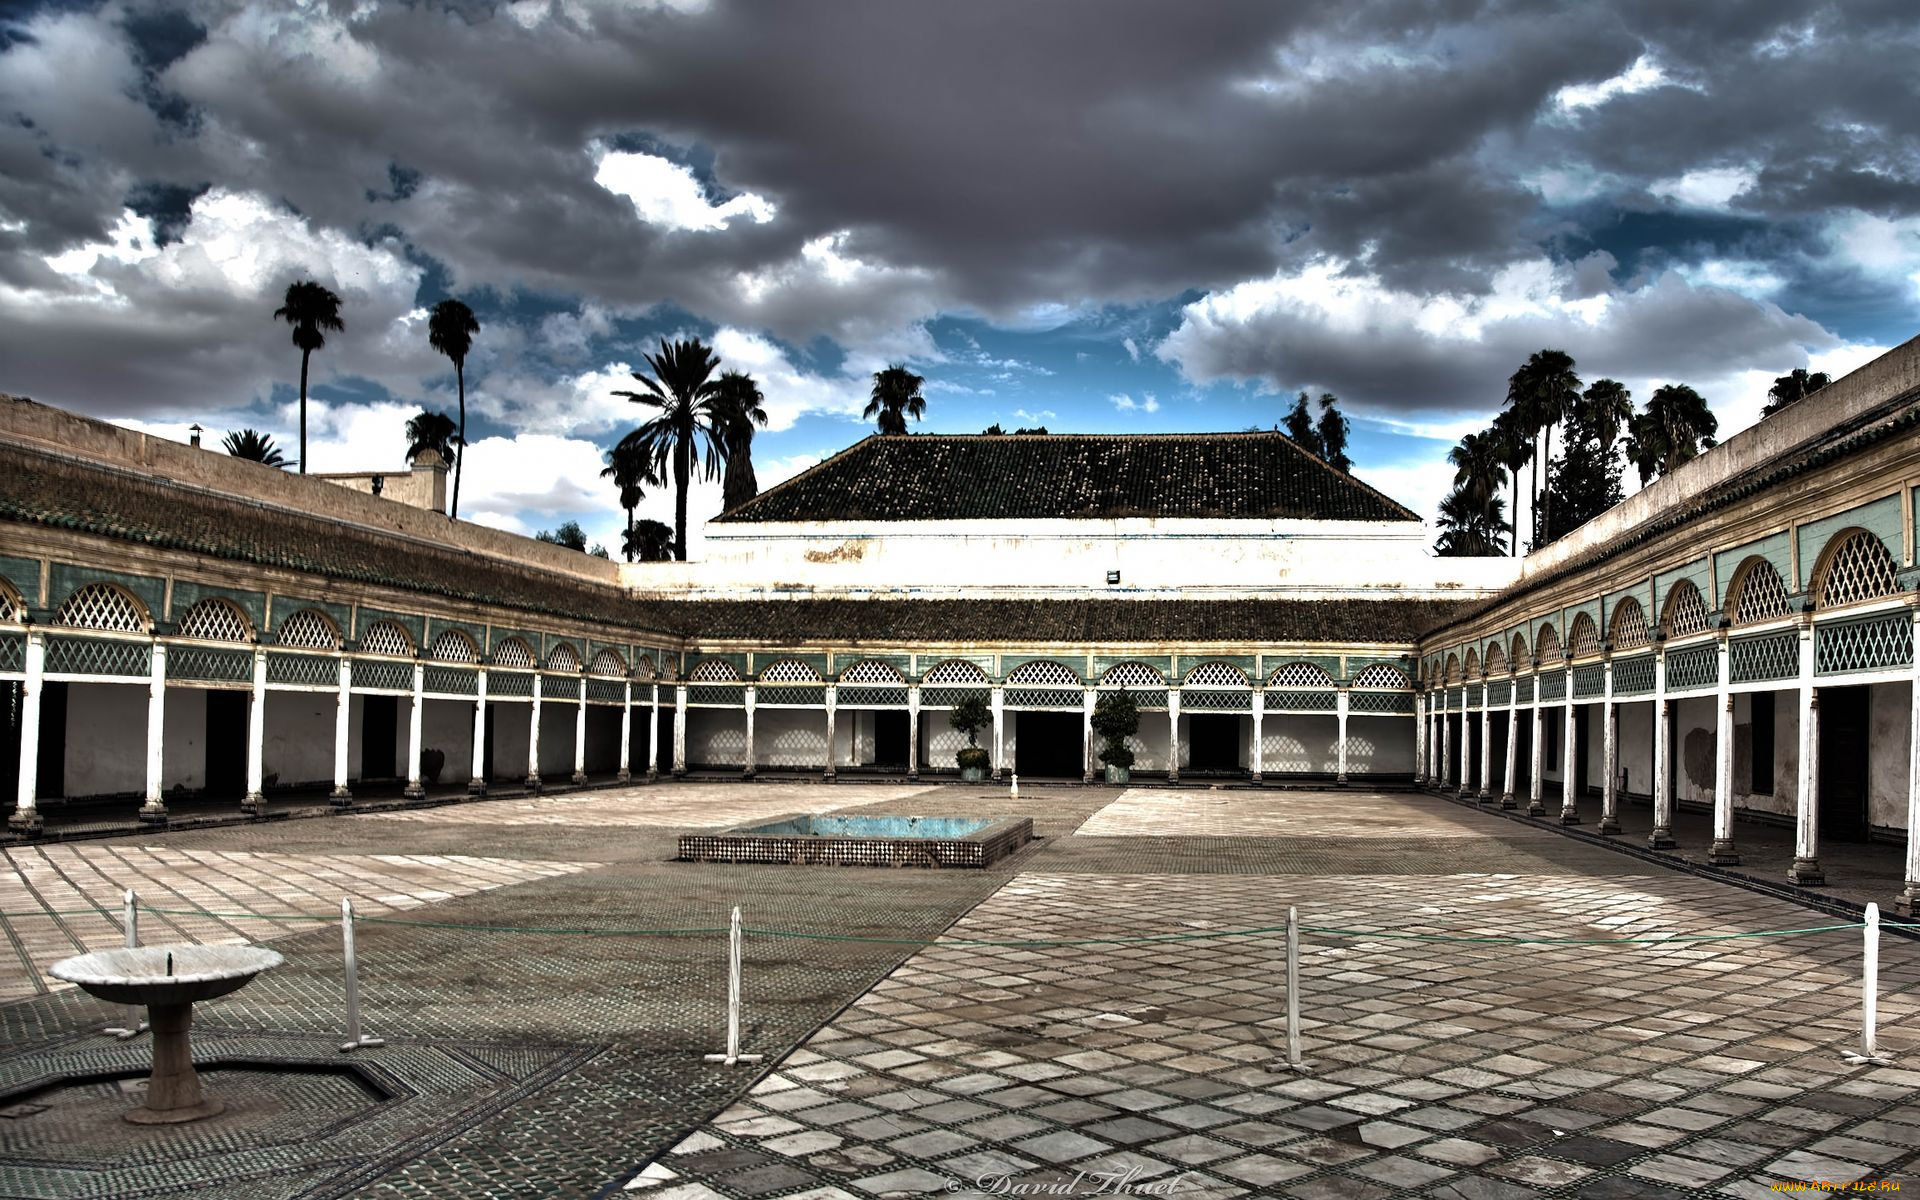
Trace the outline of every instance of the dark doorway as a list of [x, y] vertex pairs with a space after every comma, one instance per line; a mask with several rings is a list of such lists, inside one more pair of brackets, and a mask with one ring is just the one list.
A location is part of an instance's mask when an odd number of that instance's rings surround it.
[[1022, 711], [1014, 715], [1015, 752], [1014, 773], [1032, 777], [1082, 778], [1084, 749], [1083, 714], [1076, 712], [1046, 712]]
[[1484, 721], [1484, 715], [1464, 713], [1462, 717], [1462, 766], [1461, 785], [1471, 788], [1481, 776], [1476, 773], [1480, 757], [1480, 722]]
[[1818, 766], [1819, 832], [1821, 838], [1842, 841], [1866, 841], [1868, 832], [1869, 735], [1870, 717], [1869, 689], [1864, 686], [1819, 689], [1818, 729], [1820, 741]]
[[[658, 748], [656, 769], [660, 772], [671, 772], [674, 766], [673, 747], [673, 735], [676, 707], [673, 703], [666, 702], [668, 695], [663, 695], [663, 703], [657, 707], [654, 728]], [[642, 761], [646, 761], [650, 749], [637, 755]]]
[[398, 697], [389, 695], [365, 695], [362, 699], [360, 778], [364, 780], [390, 780], [396, 778]]
[[1589, 771], [1589, 758], [1590, 754], [1589, 719], [1593, 705], [1576, 705], [1574, 729], [1575, 736], [1574, 751], [1575, 772], [1574, 779], [1575, 795], [1583, 795], [1591, 790]]
[[36, 794], [38, 798], [56, 798], [65, 796], [64, 772], [67, 735], [68, 686], [65, 682], [43, 682], [39, 718], [39, 737], [37, 749]]
[[23, 700], [23, 684], [18, 681], [0, 682], [0, 796], [11, 796], [18, 779], [21, 711]]
[[1494, 710], [1485, 718], [1491, 722], [1488, 769], [1486, 779], [1487, 790], [1496, 797], [1506, 791], [1506, 742], [1511, 733], [1508, 715], [1504, 710]]
[[241, 691], [211, 690], [205, 693], [205, 717], [206, 725], [204, 774], [206, 795], [215, 798], [238, 798], [245, 792], [248, 749], [249, 694]]
[[484, 722], [484, 731], [482, 777], [484, 781], [493, 781], [496, 777], [494, 761], [496, 729], [498, 710], [496, 705], [488, 704]]
[[909, 749], [909, 714], [900, 710], [876, 710], [873, 714], [874, 719], [873, 766], [883, 769], [904, 770], [908, 767]]
[[1510, 734], [1515, 740], [1513, 755], [1514, 773], [1511, 789], [1515, 796], [1530, 796], [1530, 785], [1532, 765], [1532, 721], [1530, 712], [1524, 710], [1514, 715]]
[[1242, 718], [1237, 715], [1214, 713], [1187, 714], [1187, 733], [1189, 745], [1189, 758], [1186, 770], [1196, 773], [1231, 773], [1240, 771], [1240, 735]]

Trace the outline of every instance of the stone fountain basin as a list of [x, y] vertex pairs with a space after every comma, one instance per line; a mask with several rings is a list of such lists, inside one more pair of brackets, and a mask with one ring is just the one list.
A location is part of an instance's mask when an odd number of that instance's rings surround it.
[[[189, 1004], [222, 996], [239, 989], [263, 971], [281, 965], [284, 960], [280, 953], [260, 947], [181, 944], [104, 950], [60, 960], [47, 970], [52, 977], [77, 985], [90, 994], [108, 1002], [132, 1005], [165, 1006]], [[172, 956], [173, 974], [167, 974], [168, 955]]]

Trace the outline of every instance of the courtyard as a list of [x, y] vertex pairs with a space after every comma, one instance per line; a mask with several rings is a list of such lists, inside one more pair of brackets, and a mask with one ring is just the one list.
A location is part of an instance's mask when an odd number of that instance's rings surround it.
[[[1219, 1197], [1761, 1196], [1782, 1182], [1915, 1184], [1920, 1142], [1920, 944], [1895, 935], [1882, 942], [1881, 1047], [1895, 1066], [1848, 1066], [1859, 1039], [1860, 933], [1845, 920], [1431, 796], [1347, 789], [980, 787], [892, 782], [696, 783], [529, 795], [414, 810], [6, 846], [0, 1076], [0, 1196], [270, 1196], [648, 1196], [671, 1200], [991, 1193], [1021, 1188]], [[135, 1129], [116, 1120], [145, 1069], [148, 1041], [99, 1035], [126, 1015], [44, 975], [54, 959], [120, 943], [120, 896], [139, 891], [142, 941], [262, 941], [287, 963], [195, 1015], [196, 1058], [229, 1114], [198, 1125]], [[826, 811], [1032, 817], [1038, 842], [984, 872], [674, 863], [678, 833]], [[744, 1049], [766, 1058], [731, 1068], [703, 1061], [724, 1042], [724, 924], [736, 904], [746, 921]], [[354, 900], [366, 1028], [387, 1044], [344, 1056], [339, 903]], [[1283, 922], [1293, 905], [1303, 925], [1304, 1073], [1286, 1067]]]

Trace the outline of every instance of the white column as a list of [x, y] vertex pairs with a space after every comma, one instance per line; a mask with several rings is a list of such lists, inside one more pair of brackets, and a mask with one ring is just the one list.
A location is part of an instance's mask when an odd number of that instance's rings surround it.
[[571, 780], [576, 786], [588, 782], [585, 770], [585, 752], [587, 701], [587, 680], [583, 675], [575, 681], [578, 689], [576, 711], [573, 770]]
[[1670, 703], [1666, 695], [1666, 651], [1662, 645], [1656, 649], [1654, 661], [1654, 726], [1653, 749], [1654, 765], [1654, 828], [1647, 841], [1650, 849], [1671, 849], [1677, 845], [1672, 835], [1674, 804], [1674, 783], [1671, 770], [1671, 753], [1672, 719]]
[[920, 759], [919, 752], [920, 690], [919, 684], [910, 684], [907, 689], [909, 725], [909, 753], [907, 775], [909, 781], [918, 781]]
[[686, 722], [688, 689], [684, 681], [676, 684], [676, 706], [673, 730], [672, 761], [672, 772], [675, 777], [683, 777], [686, 773]]
[[255, 649], [254, 654], [252, 683], [250, 696], [246, 784], [247, 790], [241, 806], [243, 811], [257, 815], [265, 811], [265, 802], [263, 794], [264, 713], [266, 660], [264, 650]]
[[1453, 768], [1451, 754], [1452, 731], [1450, 718], [1451, 712], [1451, 699], [1450, 694], [1443, 693], [1443, 705], [1440, 717], [1440, 784], [1442, 791], [1453, 784]]
[[616, 778], [623, 782], [628, 781], [632, 778], [631, 763], [632, 749], [631, 726], [632, 700], [632, 687], [631, 680], [623, 680], [620, 733], [619, 764]]
[[144, 823], [163, 824], [167, 818], [167, 811], [162, 798], [162, 775], [164, 740], [165, 690], [167, 647], [156, 641], [152, 648], [147, 730], [145, 796], [138, 818]]
[[1426, 763], [1426, 715], [1425, 694], [1417, 691], [1414, 698], [1415, 738], [1414, 783], [1417, 788], [1424, 784]]
[[1337, 689], [1336, 696], [1337, 749], [1336, 774], [1336, 786], [1345, 786], [1348, 781], [1348, 740], [1349, 690], [1344, 686]]
[[29, 630], [26, 634], [19, 762], [15, 811], [9, 818], [9, 828], [19, 834], [35, 834], [42, 828], [42, 819], [37, 809], [37, 767], [42, 691], [44, 687], [44, 634], [37, 630]]
[[1905, 878], [1906, 886], [1895, 902], [1896, 912], [1910, 919], [1920, 914], [1917, 910], [1920, 906], [1920, 610], [1913, 614], [1913, 666], [1910, 679], [1910, 749]]
[[1540, 689], [1541, 678], [1536, 666], [1531, 682], [1531, 715], [1529, 801], [1527, 812], [1529, 816], [1545, 816], [1543, 796], [1544, 772], [1544, 715], [1541, 702]]
[[1596, 831], [1604, 835], [1618, 833], [1620, 829], [1617, 817], [1618, 795], [1618, 780], [1617, 709], [1613, 696], [1613, 664], [1610, 656], [1603, 664], [1602, 734], [1603, 746], [1602, 817]]
[[1094, 756], [1092, 716], [1096, 700], [1096, 694], [1093, 688], [1085, 688], [1083, 692], [1083, 782], [1091, 783], [1093, 779], [1093, 768]]
[[1251, 775], [1250, 782], [1257, 784], [1262, 783], [1264, 762], [1264, 740], [1263, 731], [1264, 709], [1264, 690], [1255, 688], [1251, 694], [1251, 716], [1252, 734], [1251, 757]]
[[351, 802], [351, 794], [348, 788], [348, 768], [351, 706], [352, 661], [342, 654], [338, 663], [338, 687], [336, 701], [334, 752], [334, 787], [329, 799], [335, 806], [345, 806]]
[[1476, 780], [1476, 800], [1484, 802], [1492, 798], [1489, 783], [1492, 770], [1491, 755], [1491, 728], [1490, 679], [1483, 678], [1481, 684], [1480, 741], [1480, 752]]
[[1729, 690], [1730, 666], [1728, 643], [1723, 633], [1717, 648], [1718, 672], [1716, 707], [1714, 832], [1708, 862], [1717, 865], [1738, 865], [1740, 861], [1733, 838], [1732, 772], [1733, 697]]
[[485, 741], [488, 698], [488, 672], [483, 665], [476, 670], [476, 699], [472, 724], [470, 780], [468, 786], [469, 795], [484, 796], [487, 790], [485, 775]]
[[1002, 686], [996, 685], [990, 689], [990, 701], [993, 723], [993, 752], [991, 778], [997, 782], [1000, 778], [1003, 764], [1004, 730], [1004, 692]]
[[1507, 724], [1503, 758], [1502, 791], [1499, 802], [1499, 808], [1511, 810], [1517, 807], [1515, 796], [1515, 776], [1517, 753], [1518, 710], [1517, 697], [1519, 679], [1516, 673], [1508, 682]]
[[1169, 725], [1169, 754], [1168, 777], [1169, 782], [1177, 782], [1179, 777], [1180, 745], [1179, 733], [1180, 695], [1179, 690], [1170, 688], [1167, 694]]
[[1795, 857], [1788, 873], [1790, 881], [1802, 886], [1818, 886], [1826, 883], [1818, 861], [1819, 779], [1818, 691], [1814, 685], [1815, 647], [1811, 620], [1806, 620], [1799, 631], [1799, 750]]
[[1577, 763], [1576, 751], [1577, 723], [1574, 669], [1570, 665], [1566, 670], [1562, 757], [1563, 801], [1559, 820], [1564, 825], [1580, 824], [1576, 800], [1580, 790], [1580, 781], [1575, 778]]
[[652, 782], [657, 780], [659, 765], [659, 686], [657, 681], [650, 683], [647, 781]]
[[422, 738], [424, 699], [424, 664], [416, 661], [413, 667], [412, 702], [409, 717], [409, 753], [407, 769], [407, 784], [403, 792], [406, 797], [417, 798], [425, 795], [421, 772]]
[[757, 687], [750, 683], [743, 687], [743, 703], [745, 726], [745, 747], [742, 774], [743, 778], [750, 779], [756, 775], [756, 742]]
[[837, 713], [837, 684], [827, 684], [824, 688], [826, 743], [824, 770], [823, 777], [829, 781], [836, 779], [835, 752]]
[[540, 764], [540, 747], [543, 686], [543, 676], [536, 670], [532, 675], [532, 684], [529, 727], [529, 759], [526, 783], [529, 788], [537, 792], [541, 787]]

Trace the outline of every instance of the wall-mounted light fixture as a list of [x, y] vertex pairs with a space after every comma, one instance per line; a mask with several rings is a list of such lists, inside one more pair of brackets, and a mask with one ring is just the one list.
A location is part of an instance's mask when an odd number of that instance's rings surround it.
[[1121, 581], [1121, 572], [1116, 569], [1107, 571], [1106, 576], [1106, 581], [1108, 585], [1118, 585]]
[[382, 494], [384, 486], [384, 475], [376, 474], [371, 477], [371, 490], [373, 495], [378, 496]]
[[196, 423], [189, 427], [190, 439], [190, 445], [196, 448], [201, 447], [203, 428]]

